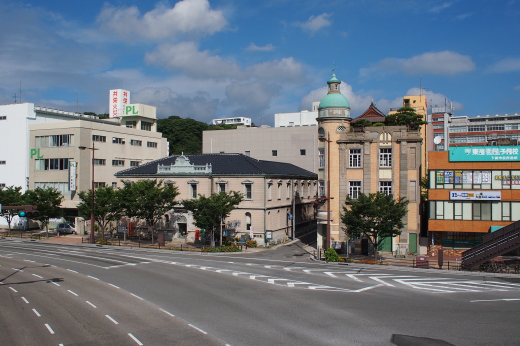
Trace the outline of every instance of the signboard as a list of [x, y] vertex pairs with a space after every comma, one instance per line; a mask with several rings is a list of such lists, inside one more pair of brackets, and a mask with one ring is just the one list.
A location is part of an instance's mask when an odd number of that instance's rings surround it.
[[449, 147], [449, 162], [487, 162], [516, 161], [520, 161], [520, 151], [519, 153], [520, 146], [478, 146], [470, 147], [465, 146], [461, 147]]
[[76, 191], [76, 176], [77, 166], [77, 162], [73, 161], [69, 161], [69, 190], [72, 191]]
[[450, 200], [493, 200], [493, 201], [497, 200], [501, 200], [501, 191], [450, 191]]
[[122, 115], [126, 105], [130, 103], [130, 92], [126, 90], [120, 89], [116, 89], [114, 90], [110, 90], [109, 99], [109, 113], [110, 118], [117, 117]]

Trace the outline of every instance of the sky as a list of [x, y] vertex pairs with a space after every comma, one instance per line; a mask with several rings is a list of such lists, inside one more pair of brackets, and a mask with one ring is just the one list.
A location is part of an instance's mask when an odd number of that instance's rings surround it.
[[256, 125], [274, 125], [274, 113], [294, 112], [311, 109], [311, 104], [325, 96], [333, 69], [350, 104], [352, 118], [361, 115], [373, 101], [382, 112], [387, 113], [391, 107], [400, 107], [405, 95], [426, 94], [429, 105], [443, 106], [447, 100], [453, 104], [455, 116], [520, 114], [520, 0], [260, 0], [183, 0], [179, 1], [127, 0], [0, 0], [0, 104], [31, 102], [38, 106], [68, 111], [108, 113], [110, 89], [125, 89], [131, 91], [131, 102], [156, 106], [159, 119], [175, 115], [207, 122], [215, 118], [242, 116], [251, 118]]

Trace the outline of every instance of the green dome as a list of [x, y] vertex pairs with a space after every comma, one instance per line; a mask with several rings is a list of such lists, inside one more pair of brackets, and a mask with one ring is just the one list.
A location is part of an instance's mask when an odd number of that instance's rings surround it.
[[319, 109], [324, 108], [340, 107], [341, 108], [350, 108], [349, 102], [347, 101], [346, 97], [341, 94], [337, 93], [332, 93], [334, 94], [327, 94], [321, 101], [319, 105]]

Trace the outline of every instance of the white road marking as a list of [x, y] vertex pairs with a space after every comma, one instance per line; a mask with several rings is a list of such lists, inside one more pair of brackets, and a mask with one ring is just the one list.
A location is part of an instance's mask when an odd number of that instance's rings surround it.
[[208, 333], [199, 328], [191, 324], [188, 324], [189, 326], [199, 331], [204, 334], [206, 334]]
[[143, 344], [142, 342], [135, 337], [132, 333], [128, 333], [128, 334], [138, 345], [142, 346]]
[[384, 286], [380, 284], [376, 285], [367, 287], [352, 291], [353, 292], [361, 292], [372, 289], [377, 287]]
[[118, 289], [119, 289], [121, 288], [113, 284], [109, 283], [108, 284]]
[[87, 276], [89, 277], [96, 280], [101, 280], [99, 278], [89, 275]]
[[49, 324], [45, 324], [46, 327], [50, 333], [51, 334], [55, 334], [55, 333], [52, 328], [51, 328]]
[[79, 273], [77, 271], [70, 269], [66, 269], [69, 271], [76, 273]]
[[90, 305], [94, 308], [97, 308], [97, 306], [92, 303], [88, 301], [85, 302]]
[[117, 321], [110, 316], [109, 315], [105, 315], [105, 317], [106, 317], [110, 320], [115, 324], [119, 324]]
[[31, 274], [34, 276], [40, 278], [44, 278], [42, 276], [35, 274]]
[[141, 300], [145, 300], [139, 296], [132, 293], [130, 293], [131, 295]]
[[53, 284], [57, 286], [61, 286], [61, 285], [53, 281], [52, 284]]
[[32, 310], [36, 315], [37, 317], [41, 317], [41, 316], [36, 309], [33, 308]]
[[469, 302], [487, 302], [504, 301], [520, 301], [520, 298], [507, 298], [503, 299], [499, 299], [483, 300], [473, 300]]
[[172, 317], [174, 317], [176, 316], [167, 311], [163, 309], [160, 309], [161, 311], [168, 315]]
[[70, 290], [67, 290], [68, 292], [76, 296], [78, 296], [78, 294]]
[[29, 304], [29, 302], [25, 297], [21, 297], [22, 300], [27, 304]]
[[13, 292], [18, 293], [18, 292], [15, 288], [11, 287], [8, 288], [11, 289]]
[[23, 270], [18, 268], [12, 268], [13, 270], [23, 272]]

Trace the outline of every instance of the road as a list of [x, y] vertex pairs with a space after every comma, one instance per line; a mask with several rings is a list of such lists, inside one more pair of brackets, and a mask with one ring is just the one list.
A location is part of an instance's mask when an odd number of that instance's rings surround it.
[[217, 254], [85, 245], [68, 245], [3, 238], [0, 242], [0, 325], [3, 345], [203, 345], [444, 345], [511, 345], [520, 343], [520, 333], [517, 323], [520, 306], [520, 281], [518, 277], [383, 266], [326, 264], [312, 261], [299, 242], [274, 249], [240, 254]]

